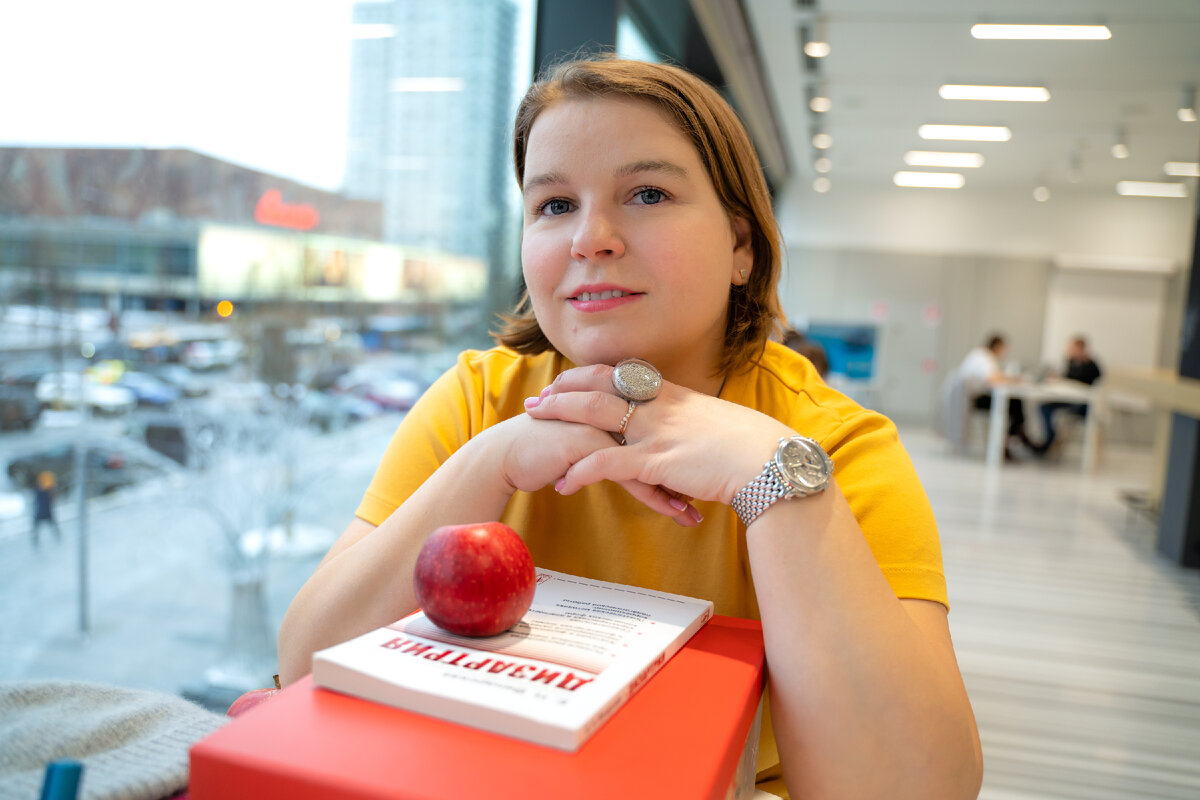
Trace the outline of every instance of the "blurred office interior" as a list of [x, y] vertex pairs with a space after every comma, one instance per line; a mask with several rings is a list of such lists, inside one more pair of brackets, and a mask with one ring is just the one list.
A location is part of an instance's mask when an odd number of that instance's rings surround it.
[[[167, 33], [185, 12], [146, 1], [10, 3], [0, 12], [0, 66], [8, 76], [0, 138], [0, 459], [0, 680], [55, 676], [177, 691], [214, 707], [272, 678], [275, 630], [288, 601], [347, 522], [399, 417], [463, 347], [488, 347], [488, 328], [519, 294], [520, 204], [512, 176], [509, 130], [516, 101], [538, 67], [592, 48], [681, 63], [719, 87], [741, 115], [759, 150], [784, 237], [783, 305], [790, 323], [826, 347], [832, 384], [897, 421], [942, 525], [955, 640], [979, 719], [988, 769], [982, 798], [1193, 797], [1200, 793], [1200, 517], [1200, 339], [1196, 244], [1200, 6], [1195, 0], [910, 0], [333, 0], [301, 8], [281, 0], [220, 0], [188, 20], [187, 42]], [[1061, 368], [1066, 341], [1082, 334], [1104, 369], [1093, 442], [1076, 426], [1056, 458], [989, 463], [987, 415], [970, 415], [966, 447], [956, 451], [932, 432], [941, 387], [968, 351], [993, 331], [1006, 334], [1010, 372], [1035, 378]], [[95, 467], [72, 457], [57, 505], [65, 540], [30, 543], [31, 469], [64, 445], [99, 451]], [[992, 38], [1002, 24], [1066, 25], [1065, 38]], [[154, 395], [144, 375], [177, 388]]]

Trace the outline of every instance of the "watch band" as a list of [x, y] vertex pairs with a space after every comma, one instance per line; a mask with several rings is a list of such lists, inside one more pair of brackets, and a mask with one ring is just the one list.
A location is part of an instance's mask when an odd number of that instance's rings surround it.
[[773, 459], [765, 464], [760, 474], [735, 494], [730, 505], [747, 527], [768, 508], [780, 499], [807, 497], [825, 491], [832, 477], [833, 463], [817, 441], [808, 436], [781, 437]]
[[771, 460], [765, 464], [761, 473], [735, 494], [731, 502], [732, 508], [747, 527], [763, 512], [778, 500], [789, 495], [789, 488], [780, 476], [775, 461]]

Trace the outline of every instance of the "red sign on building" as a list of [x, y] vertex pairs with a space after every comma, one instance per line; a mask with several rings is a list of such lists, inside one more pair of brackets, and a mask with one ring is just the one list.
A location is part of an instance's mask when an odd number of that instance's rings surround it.
[[272, 189], [263, 193], [256, 205], [254, 219], [261, 224], [303, 230], [310, 230], [318, 224], [320, 218], [317, 209], [311, 205], [302, 203], [284, 203], [280, 190]]

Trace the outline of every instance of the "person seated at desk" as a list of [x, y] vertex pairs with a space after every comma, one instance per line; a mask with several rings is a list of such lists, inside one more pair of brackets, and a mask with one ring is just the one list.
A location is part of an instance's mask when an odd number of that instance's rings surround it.
[[[972, 348], [958, 368], [958, 374], [966, 383], [974, 409], [990, 410], [992, 406], [991, 387], [1002, 384], [1015, 383], [1018, 379], [1010, 377], [1002, 370], [1001, 364], [1007, 351], [1007, 342], [1001, 334], [990, 334], [984, 345]], [[1008, 397], [1008, 440], [1015, 438], [1032, 451], [1037, 452], [1037, 446], [1029, 438], [1025, 429], [1024, 407], [1020, 398]], [[1011, 461], [1017, 460], [1006, 439], [1005, 459]]]
[[[1076, 381], [1091, 386], [1101, 377], [1101, 369], [1089, 352], [1086, 338], [1078, 334], [1068, 343], [1065, 369], [1062, 379]], [[1079, 417], [1087, 416], [1088, 404], [1057, 401], [1039, 404], [1039, 411], [1044, 424], [1045, 441], [1033, 450], [1040, 456], [1045, 456], [1057, 439], [1053, 416], [1060, 410]]]

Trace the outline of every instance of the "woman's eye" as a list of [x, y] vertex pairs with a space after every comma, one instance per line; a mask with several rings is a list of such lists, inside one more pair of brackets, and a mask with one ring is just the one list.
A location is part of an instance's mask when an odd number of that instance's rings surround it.
[[665, 197], [665, 193], [661, 190], [654, 188], [645, 188], [639, 190], [636, 195], [643, 204], [650, 205], [660, 203]]
[[554, 198], [546, 201], [538, 206], [538, 213], [545, 215], [559, 215], [567, 213], [570, 209], [570, 203], [566, 200]]

